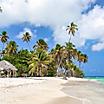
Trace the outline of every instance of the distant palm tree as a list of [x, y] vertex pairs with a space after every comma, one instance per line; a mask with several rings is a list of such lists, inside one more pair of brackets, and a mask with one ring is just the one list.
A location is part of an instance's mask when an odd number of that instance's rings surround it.
[[10, 41], [7, 45], [5, 49], [5, 54], [10, 55], [16, 54], [18, 46], [15, 41]]
[[47, 50], [48, 49], [48, 45], [43, 39], [39, 39], [36, 43], [37, 44], [32, 47], [35, 49], [39, 48], [40, 49]]
[[32, 38], [30, 34], [28, 33], [30, 32], [26, 32], [25, 35], [24, 33], [22, 39], [25, 43], [26, 41], [28, 45], [30, 50], [31, 50], [29, 43], [29, 42], [31, 39]]
[[78, 31], [77, 25], [72, 22], [69, 26], [68, 24], [66, 31], [68, 31], [69, 36], [70, 34], [69, 43], [71, 40], [71, 36], [74, 36], [76, 31], [77, 29]]
[[3, 44], [2, 50], [3, 52], [4, 46], [4, 45], [7, 41], [9, 37], [8, 36], [6, 31], [3, 31], [1, 35], [0, 34], [0, 39]]

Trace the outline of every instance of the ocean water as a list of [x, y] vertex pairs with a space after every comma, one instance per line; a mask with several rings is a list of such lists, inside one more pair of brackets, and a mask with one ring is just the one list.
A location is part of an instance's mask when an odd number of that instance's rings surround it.
[[85, 77], [88, 79], [95, 80], [100, 82], [104, 84], [104, 77]]

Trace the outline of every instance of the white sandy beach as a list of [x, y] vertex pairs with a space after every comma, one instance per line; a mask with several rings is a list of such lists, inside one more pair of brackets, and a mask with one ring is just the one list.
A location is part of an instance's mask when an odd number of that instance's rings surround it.
[[[104, 104], [104, 100], [100, 96], [104, 97], [104, 87], [101, 85], [95, 82], [92, 82], [88, 80], [84, 79], [81, 79], [71, 78], [67, 80], [64, 80], [60, 78], [0, 78], [0, 104]], [[93, 89], [93, 84], [96, 85], [98, 92], [97, 91], [95, 88]], [[90, 83], [94, 83], [92, 84]], [[100, 95], [101, 93], [101, 96]], [[99, 99], [100, 98], [102, 99]]]

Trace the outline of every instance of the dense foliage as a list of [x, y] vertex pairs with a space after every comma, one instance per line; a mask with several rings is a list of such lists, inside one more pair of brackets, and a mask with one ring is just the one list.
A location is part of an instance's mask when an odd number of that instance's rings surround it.
[[[70, 36], [69, 41], [64, 45], [56, 44], [56, 45], [49, 53], [48, 49], [48, 45], [43, 39], [39, 39], [36, 43], [37, 44], [33, 45], [33, 49], [30, 48], [29, 42], [31, 41], [31, 37], [29, 33], [27, 31], [25, 34], [24, 33], [22, 38], [23, 42], [27, 42], [30, 50], [24, 49], [20, 49], [19, 51], [19, 47], [16, 42], [11, 40], [9, 41], [8, 42], [9, 37], [7, 34], [7, 32], [3, 31], [0, 36], [0, 39], [2, 43], [3, 43], [1, 53], [0, 51], [1, 60], [6, 60], [13, 64], [18, 70], [17, 71], [17, 76], [38, 76], [68, 76], [83, 77], [84, 75], [83, 71], [80, 70], [80, 67], [81, 63], [86, 63], [88, 59], [87, 55], [82, 53], [82, 52], [77, 50], [74, 44], [70, 42], [71, 40], [71, 35], [74, 36], [76, 31], [78, 30], [77, 25], [72, 22], [70, 26], [69, 27], [68, 25], [66, 30]], [[79, 62], [79, 66], [78, 66], [73, 62], [77, 61]]]

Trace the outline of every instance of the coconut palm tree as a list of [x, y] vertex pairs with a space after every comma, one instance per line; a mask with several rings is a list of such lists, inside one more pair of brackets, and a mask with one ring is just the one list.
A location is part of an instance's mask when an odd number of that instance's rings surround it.
[[7, 45], [5, 49], [5, 54], [7, 55], [11, 55], [16, 54], [18, 46], [15, 41], [10, 41]]
[[60, 67], [61, 63], [62, 65], [63, 53], [64, 51], [63, 46], [59, 45], [61, 44], [56, 44], [56, 47], [55, 48], [51, 50], [51, 53], [53, 57], [55, 60], [57, 67]]
[[46, 50], [39, 50], [33, 54], [32, 59], [30, 62], [29, 69], [30, 69], [29, 73], [33, 76], [33, 75], [38, 76], [44, 76], [44, 73], [47, 74], [48, 65], [51, 61], [51, 59]]
[[84, 76], [84, 72], [81, 70], [79, 70], [81, 69], [76, 66], [74, 66], [74, 76], [77, 77], [83, 78]]
[[69, 75], [73, 77], [74, 75], [74, 68], [75, 66], [73, 62], [71, 61], [66, 61], [65, 66], [65, 67], [67, 71], [67, 72], [71, 72], [66, 74], [71, 74]]
[[88, 56], [85, 54], [83, 54], [83, 63], [89, 62], [88, 61]]
[[73, 65], [73, 59], [75, 59], [75, 54], [76, 56], [75, 52], [76, 53], [75, 49], [76, 51], [75, 46], [76, 45], [74, 45], [70, 42], [66, 42], [65, 47], [64, 45], [65, 49], [64, 51], [65, 55], [64, 53], [64, 58], [63, 62], [62, 62], [65, 69], [65, 76], [66, 74], [65, 78], [67, 75], [67, 71], [70, 72], [70, 75], [73, 76], [73, 67], [74, 63]]
[[[67, 52], [64, 46], [59, 45], [61, 44], [56, 44], [56, 47], [55, 48], [51, 50], [50, 54], [51, 54], [54, 60], [56, 66], [57, 72], [57, 76], [59, 71], [58, 69], [64, 69], [65, 71], [64, 66], [66, 60], [67, 54]], [[65, 77], [64, 77], [65, 79], [67, 78]]]
[[81, 62], [86, 63], [88, 60], [88, 58], [86, 54], [81, 54], [80, 58]]
[[22, 39], [25, 43], [26, 41], [30, 50], [31, 50], [29, 43], [29, 42], [31, 39], [32, 38], [30, 34], [28, 33], [30, 32], [26, 32], [25, 35], [24, 33]]
[[74, 51], [75, 53], [74, 49], [75, 51], [75, 45], [74, 45], [70, 42], [66, 42], [65, 48], [67, 52], [67, 58], [69, 61], [73, 58], [71, 57], [74, 57]]
[[8, 36], [6, 31], [3, 31], [1, 35], [0, 34], [0, 39], [3, 44], [2, 51], [4, 50], [4, 45], [7, 41], [9, 37]]
[[79, 69], [81, 67], [82, 57], [81, 59], [82, 52], [81, 51], [77, 51], [77, 60], [79, 63]]
[[84, 63], [86, 63], [88, 60], [88, 56], [86, 54], [82, 54], [80, 50], [79, 52], [78, 50], [77, 55], [78, 56], [77, 59], [79, 62], [79, 69], [81, 66], [82, 61]]
[[48, 45], [43, 39], [39, 39], [36, 43], [37, 44], [32, 47], [35, 49], [40, 48], [38, 49], [48, 50]]
[[68, 31], [68, 35], [70, 36], [69, 41], [70, 43], [71, 39], [71, 36], [74, 36], [76, 31], [77, 29], [78, 31], [77, 25], [76, 24], [72, 22], [69, 26], [68, 24], [66, 31]]

